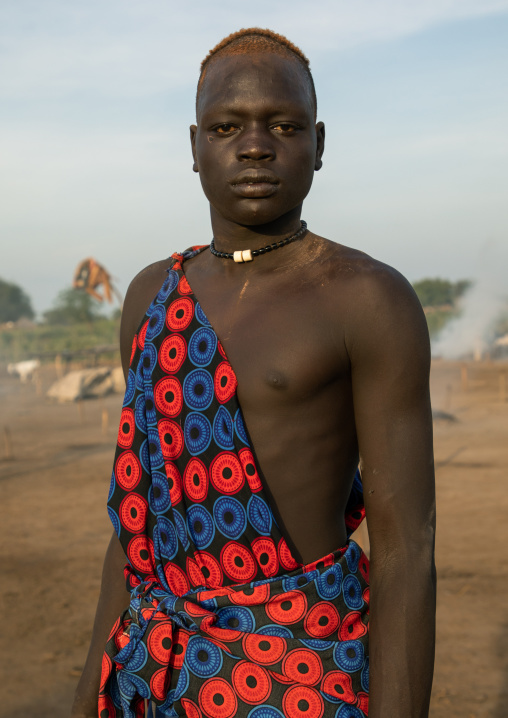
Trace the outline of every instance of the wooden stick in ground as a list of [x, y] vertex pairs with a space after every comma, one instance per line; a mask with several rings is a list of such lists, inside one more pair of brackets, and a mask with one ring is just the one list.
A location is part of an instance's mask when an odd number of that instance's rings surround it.
[[104, 436], [107, 435], [109, 426], [109, 414], [107, 409], [103, 408], [102, 411], [102, 433]]
[[9, 428], [6, 425], [3, 432], [4, 436], [5, 459], [10, 461], [13, 457], [12, 448], [12, 443], [11, 436]]
[[463, 392], [467, 391], [468, 387], [468, 368], [466, 364], [462, 364], [461, 367], [461, 384]]
[[499, 375], [499, 397], [501, 402], [505, 403], [507, 398], [506, 383], [506, 374], [503, 370]]

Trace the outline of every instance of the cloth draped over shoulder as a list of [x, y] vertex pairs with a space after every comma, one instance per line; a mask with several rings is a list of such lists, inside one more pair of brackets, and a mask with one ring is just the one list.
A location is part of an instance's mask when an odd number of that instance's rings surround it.
[[[100, 718], [143, 717], [149, 704], [156, 706], [156, 716], [187, 716], [191, 718], [323, 718], [361, 718], [368, 715], [369, 664], [368, 653], [368, 620], [369, 606], [368, 559], [354, 541], [306, 566], [296, 561], [274, 517], [238, 401], [236, 375], [215, 332], [187, 281], [182, 264], [204, 248], [196, 247], [173, 256], [163, 285], [151, 304], [134, 339], [108, 502], [108, 513], [127, 557], [126, 578], [131, 604], [111, 629], [103, 659], [98, 711]], [[360, 476], [356, 474], [345, 517], [349, 537], [365, 517]]]

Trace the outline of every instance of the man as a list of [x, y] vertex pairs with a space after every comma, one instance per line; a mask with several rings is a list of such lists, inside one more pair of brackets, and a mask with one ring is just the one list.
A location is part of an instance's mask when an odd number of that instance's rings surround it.
[[[106, 555], [102, 588], [89, 657], [76, 695], [73, 716], [93, 716], [100, 681], [99, 716], [144, 715], [156, 704], [157, 715], [277, 717], [402, 718], [428, 716], [434, 649], [435, 576], [433, 559], [434, 501], [431, 415], [428, 390], [429, 346], [424, 315], [410, 286], [397, 272], [364, 254], [306, 231], [300, 220], [302, 204], [322, 163], [324, 125], [316, 120], [316, 96], [306, 57], [288, 40], [267, 30], [249, 29], [227, 37], [205, 58], [198, 87], [197, 124], [190, 127], [194, 166], [210, 204], [213, 243], [150, 266], [134, 279], [127, 295], [122, 320], [121, 347], [127, 386], [109, 504], [115, 531]], [[360, 462], [371, 547], [370, 589], [365, 555], [348, 537], [364, 515], [355, 471]], [[126, 557], [130, 604], [120, 579]], [[100, 680], [100, 660], [109, 634]]]

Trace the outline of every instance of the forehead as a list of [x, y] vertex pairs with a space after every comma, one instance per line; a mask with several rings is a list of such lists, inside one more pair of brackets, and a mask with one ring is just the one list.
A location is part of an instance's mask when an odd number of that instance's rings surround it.
[[297, 60], [271, 53], [257, 53], [218, 57], [210, 62], [198, 93], [197, 110], [198, 115], [221, 106], [233, 108], [237, 110], [253, 106], [288, 105], [296, 107], [305, 112], [314, 113], [314, 105], [309, 77], [305, 70]]

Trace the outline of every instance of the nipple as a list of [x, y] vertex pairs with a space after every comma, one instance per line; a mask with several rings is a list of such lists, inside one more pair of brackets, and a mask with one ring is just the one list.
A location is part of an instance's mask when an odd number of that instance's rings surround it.
[[268, 373], [266, 377], [267, 383], [272, 387], [278, 389], [283, 389], [287, 388], [288, 384], [288, 379], [286, 375], [281, 372], [273, 370]]

